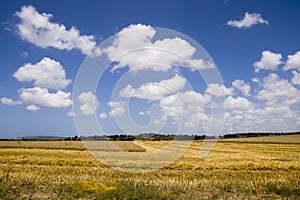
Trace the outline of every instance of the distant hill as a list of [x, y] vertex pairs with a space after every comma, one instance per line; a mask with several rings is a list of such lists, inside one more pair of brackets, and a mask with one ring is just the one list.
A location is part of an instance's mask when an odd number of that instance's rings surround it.
[[64, 140], [68, 137], [52, 136], [26, 136], [22, 137], [18, 137], [13, 140], [24, 140], [28, 141], [26, 140], [31, 141], [53, 141]]
[[222, 136], [219, 137], [223, 139], [236, 138], [246, 138], [255, 137], [272, 136], [289, 135], [295, 135], [300, 134], [300, 132], [294, 132], [278, 133], [268, 133], [260, 132], [256, 133], [252, 132], [253, 133], [238, 133], [230, 134], [226, 134]]
[[119, 135], [118, 134], [112, 135], [104, 135], [82, 136], [78, 136], [76, 135], [73, 137], [47, 136], [27, 136], [8, 139], [0, 139], [0, 140], [5, 141], [23, 140], [24, 141], [81, 141], [79, 140], [88, 141], [105, 141], [109, 140], [114, 141], [127, 141], [142, 140], [151, 141], [174, 140], [200, 140], [214, 138], [224, 139], [241, 138], [246, 138], [257, 137], [270, 136], [291, 135], [295, 135], [300, 134], [300, 132], [277, 133], [266, 133], [260, 132], [262, 133], [239, 133], [227, 134], [219, 136], [215, 136], [197, 135], [198, 134], [192, 135], [184, 135], [166, 134], [148, 133], [144, 133], [137, 135], [127, 135], [123, 134]]

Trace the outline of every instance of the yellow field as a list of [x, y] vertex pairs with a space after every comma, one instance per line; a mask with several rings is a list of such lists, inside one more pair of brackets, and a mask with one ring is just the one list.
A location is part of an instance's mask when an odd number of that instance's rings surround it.
[[[15, 148], [36, 149], [48, 149], [67, 150], [87, 150], [86, 146], [83, 142], [77, 141], [0, 141], [0, 148]], [[142, 152], [146, 151], [141, 146], [137, 145], [133, 142], [130, 141], [126, 142], [116, 141], [112, 142], [115, 147], [115, 149], [120, 148], [120, 150], [123, 150], [131, 152]], [[109, 142], [102, 141], [101, 142], [85, 142], [89, 144], [89, 146], [93, 146], [93, 143], [95, 144], [99, 143], [106, 144]], [[109, 148], [104, 145], [101, 150], [107, 150], [105, 149]]]
[[257, 137], [241, 138], [227, 139], [223, 139], [223, 141], [241, 142], [262, 142], [279, 143], [300, 143], [300, 134], [295, 134], [297, 135], [285, 135], [271, 136]]
[[[168, 166], [156, 171], [141, 174], [121, 172], [107, 167], [94, 158], [81, 142], [22, 142], [0, 142], [0, 199], [299, 199], [300, 193], [300, 144], [294, 143], [262, 142], [264, 141], [241, 142], [221, 140], [204, 160], [198, 158], [201, 141], [195, 141], [181, 158]], [[167, 144], [168, 142], [137, 141], [139, 142], [118, 142], [117, 146], [131, 153], [142, 154], [146, 151], [152, 151]]]

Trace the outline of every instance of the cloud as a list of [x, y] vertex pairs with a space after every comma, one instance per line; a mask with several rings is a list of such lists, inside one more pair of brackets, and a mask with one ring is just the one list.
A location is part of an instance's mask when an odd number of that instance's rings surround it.
[[288, 55], [288, 58], [284, 67], [283, 68], [284, 72], [285, 71], [293, 69], [298, 69], [299, 72], [300, 70], [300, 51], [297, 52], [293, 55]]
[[115, 117], [123, 115], [124, 111], [125, 113], [125, 108], [124, 108], [126, 104], [125, 103], [124, 101], [111, 101], [109, 102], [108, 103], [108, 104], [111, 108], [112, 109], [109, 113], [109, 114], [111, 117]]
[[196, 70], [201, 70], [210, 69], [215, 67], [215, 64], [213, 62], [204, 60], [202, 59], [193, 59], [188, 61], [190, 62], [188, 63], [191, 63], [191, 66], [190, 67], [193, 72], [196, 68]]
[[34, 105], [30, 105], [26, 107], [26, 111], [27, 110], [35, 112], [41, 109], [39, 108], [41, 107], [38, 107]]
[[180, 94], [176, 94], [168, 96], [160, 100], [160, 106], [162, 109], [165, 117], [170, 117], [178, 119], [181, 115], [182, 111], [180, 99]]
[[221, 96], [228, 95], [232, 95], [233, 91], [233, 88], [227, 88], [223, 85], [215, 84], [210, 84], [207, 86], [206, 93], [207, 93], [211, 95], [220, 97]]
[[242, 97], [233, 98], [232, 96], [227, 99], [227, 111], [225, 115], [226, 120], [223, 128], [225, 132], [244, 132], [249, 131], [253, 132], [257, 131], [262, 132], [264, 131], [269, 132], [276, 132], [280, 131], [284, 132], [289, 131], [294, 131], [298, 130], [300, 125], [297, 110], [292, 109], [288, 106], [283, 104], [270, 105], [266, 104], [266, 105], [259, 103], [254, 103]]
[[119, 92], [119, 95], [120, 97], [129, 98], [132, 96], [133, 96], [133, 95], [136, 90], [137, 89], [134, 89], [132, 85], [128, 84], [130, 85], [128, 85]]
[[145, 112], [141, 111], [137, 114], [140, 116], [146, 115]]
[[90, 91], [86, 92], [83, 92], [77, 97], [78, 101], [82, 104], [80, 107], [81, 113], [82, 111], [83, 115], [90, 115], [95, 114], [95, 113], [97, 109], [100, 104], [95, 95]]
[[145, 84], [140, 87], [135, 91], [134, 96], [138, 98], [150, 100], [158, 100], [167, 95], [177, 93], [175, 92], [179, 91], [184, 88], [186, 81], [186, 79], [176, 74], [173, 78], [165, 80], [163, 80], [159, 82], [154, 82]]
[[[258, 87], [252, 89], [245, 80], [237, 79], [232, 82], [232, 87], [229, 88], [224, 85], [216, 84], [209, 84], [206, 90], [203, 94], [192, 91], [181, 91], [183, 88], [174, 93], [167, 94], [165, 93], [154, 93], [161, 97], [153, 98], [159, 101], [161, 116], [153, 120], [153, 123], [168, 123], [173, 127], [183, 122], [183, 126], [187, 128], [198, 126], [205, 131], [211, 122], [211, 112], [210, 95], [219, 96], [227, 95], [226, 102], [226, 106], [227, 110], [225, 114], [226, 118], [223, 129], [225, 133], [233, 132], [260, 131], [296, 131], [300, 128], [299, 115], [300, 91], [298, 87], [300, 73], [292, 70], [293, 76], [289, 81], [274, 73], [270, 73], [266, 76], [259, 79], [253, 77], [253, 82], [257, 83]], [[137, 90], [142, 88], [147, 90], [138, 98], [151, 99], [147, 95], [152, 87], [162, 82], [147, 83], [135, 89], [132, 85], [127, 85], [124, 89], [120, 91], [120, 97], [136, 97]], [[121, 107], [122, 114], [124, 111], [123, 105], [116, 106], [114, 107]], [[242, 93], [235, 93], [234, 90], [240, 91]], [[141, 111], [138, 115], [146, 114]], [[251, 89], [253, 93], [253, 98], [250, 93]], [[171, 85], [174, 86], [173, 82]]]
[[271, 72], [268, 76], [263, 79], [263, 84], [262, 82], [263, 90], [259, 91], [256, 97], [258, 99], [267, 101], [267, 105], [279, 105], [277, 104], [284, 105], [291, 105], [296, 103], [300, 101], [300, 91], [295, 88], [288, 80], [282, 79], [276, 74]]
[[[16, 101], [5, 97], [1, 99], [1, 103], [8, 105], [18, 105], [23, 104], [30, 105], [25, 108], [31, 111], [36, 111], [40, 109], [37, 105], [46, 106], [44, 107], [64, 108], [69, 107], [72, 103], [70, 97], [71, 93], [67, 93], [60, 90], [67, 87], [71, 82], [71, 80], [66, 78], [65, 70], [60, 63], [52, 59], [45, 57], [39, 62], [35, 64], [28, 63], [19, 68], [13, 75], [18, 81], [23, 82], [29, 82], [33, 81], [34, 88], [23, 88], [18, 90], [20, 100]], [[56, 90], [56, 93], [50, 93], [47, 88]]]
[[266, 20], [262, 18], [261, 14], [257, 13], [250, 13], [246, 12], [244, 18], [240, 20], [231, 20], [227, 22], [227, 26], [228, 25], [232, 27], [241, 28], [249, 28], [253, 26], [258, 24], [262, 24], [269, 25], [269, 22]]
[[152, 82], [144, 84], [137, 89], [134, 89], [131, 85], [127, 85], [125, 88], [120, 91], [120, 96], [123, 97], [134, 97], [142, 99], [151, 100], [158, 100], [168, 95], [173, 94], [179, 91], [185, 87], [186, 79], [182, 77], [177, 74], [175, 74], [175, 76], [170, 79], [163, 80], [159, 82]]
[[34, 81], [34, 86], [39, 87], [49, 88], [57, 90], [63, 89], [68, 86], [71, 82], [71, 80], [66, 78], [65, 70], [59, 62], [54, 60], [50, 58], [44, 57], [42, 60], [35, 64], [27, 63], [18, 69], [13, 75], [18, 81], [23, 82], [29, 82]]
[[234, 87], [243, 93], [244, 96], [250, 96], [250, 85], [245, 83], [245, 81], [244, 80], [236, 79], [233, 83], [232, 81], [232, 86]]
[[[261, 80], [257, 78], [253, 78], [253, 82], [258, 83], [258, 87], [254, 91], [256, 94], [254, 99], [249, 99], [240, 96], [234, 97], [230, 96], [227, 98], [226, 105], [227, 108], [225, 124], [223, 128], [225, 132], [265, 131], [270, 132], [274, 131], [279, 132], [296, 131], [300, 128], [299, 115], [300, 91], [297, 86], [300, 84], [300, 73], [297, 71], [292, 71], [293, 77], [289, 80], [281, 77], [275, 73], [270, 73]], [[282, 65], [281, 54], [276, 54], [269, 52], [269, 55], [263, 55], [261, 60], [263, 64], [257, 67], [261, 67], [264, 69], [276, 70], [281, 63]], [[292, 69], [297, 69], [297, 52], [293, 56], [288, 56], [288, 60], [283, 70], [286, 71]], [[238, 84], [234, 81], [233, 87], [237, 88], [236, 85], [244, 85], [242, 84]]]
[[123, 29], [117, 34], [113, 43], [111, 46], [102, 51], [106, 53], [109, 60], [118, 63], [113, 66], [112, 71], [128, 66], [130, 72], [136, 72], [140, 70], [167, 71], [173, 66], [189, 67], [191, 70], [200, 69], [207, 69], [215, 67], [214, 62], [207, 60], [193, 58], [196, 49], [186, 41], [178, 37], [170, 38], [166, 38], [162, 40], [157, 40], [153, 41], [153, 38], [156, 33], [156, 30], [150, 26], [139, 24], [133, 24]]
[[107, 116], [107, 114], [105, 113], [100, 113], [99, 117], [102, 119], [106, 118]]
[[[1, 104], [12, 105], [18, 105], [23, 104], [28, 105], [25, 110], [36, 111], [41, 109], [37, 106], [38, 105], [55, 108], [64, 108], [68, 107], [73, 104], [71, 98], [70, 100], [71, 93], [62, 91], [60, 90], [67, 87], [71, 82], [71, 80], [66, 78], [65, 70], [60, 63], [52, 59], [46, 57], [42, 59], [42, 60], [35, 64], [27, 63], [20, 67], [13, 75], [18, 81], [23, 82], [33, 82], [34, 87], [30, 88], [23, 88], [18, 90], [19, 98], [20, 100], [15, 101], [11, 99], [5, 97], [1, 99]], [[52, 89], [57, 91], [51, 93], [48, 89]]]
[[75, 112], [71, 111], [66, 114], [71, 117], [72, 117], [76, 116]]
[[295, 72], [297, 71], [292, 71], [293, 75], [294, 75], [292, 79], [291, 78], [292, 83], [296, 85], [300, 85], [300, 73]]
[[243, 97], [239, 97], [235, 98], [231, 96], [229, 96], [226, 100], [226, 108], [230, 109], [234, 111], [245, 111], [251, 109], [255, 108], [254, 107], [254, 104], [247, 99]]
[[204, 111], [205, 107], [205, 105], [209, 104], [210, 100], [210, 96], [206, 94], [203, 95], [194, 91], [189, 90], [191, 91], [182, 92], [165, 97], [160, 100], [160, 106], [162, 110], [163, 114], [162, 119], [166, 118], [170, 118], [175, 121], [180, 119], [181, 117], [185, 118], [184, 122], [184, 126], [188, 127], [192, 127], [198, 125], [200, 120], [201, 121], [209, 119], [208, 118]]
[[15, 101], [9, 98], [5, 97], [4, 97], [0, 99], [0, 101], [2, 104], [16, 106], [17, 105], [21, 105], [22, 103], [22, 102], [18, 100], [19, 101]]
[[18, 89], [20, 99], [21, 99], [24, 104], [31, 105], [41, 105], [47, 107], [60, 108], [64, 108], [68, 107], [72, 105], [72, 102], [70, 98], [71, 94], [70, 93], [66, 93], [62, 91], [58, 91], [55, 93], [49, 93], [48, 89], [46, 88], [35, 87], [33, 88], [26, 88], [28, 89], [23, 88], [19, 90]]
[[65, 26], [61, 24], [50, 22], [53, 15], [45, 13], [41, 13], [37, 12], [33, 6], [23, 6], [20, 11], [16, 12], [15, 14], [21, 21], [17, 24], [18, 32], [22, 39], [43, 48], [53, 47], [62, 50], [66, 50], [79, 49], [83, 54], [91, 56], [97, 55], [101, 54], [101, 49], [97, 48], [94, 36], [90, 35], [81, 35], [78, 29], [74, 26], [67, 30]]
[[[124, 28], [119, 32], [116, 35], [113, 45], [104, 50], [102, 50], [106, 53], [109, 60], [112, 61], [114, 60], [121, 55], [125, 54], [125, 53], [135, 49], [138, 49], [151, 46], [151, 40], [153, 36], [154, 36], [156, 31], [150, 26], [139, 24], [135, 24], [137, 25], [131, 25], [125, 28]], [[127, 62], [122, 65], [131, 62], [131, 60], [120, 60], [120, 62]], [[140, 57], [137, 57], [136, 61], [139, 61]]]
[[256, 83], [260, 83], [260, 80], [257, 78], [252, 78], [252, 82]]
[[266, 70], [270, 70], [274, 71], [277, 70], [278, 66], [283, 63], [281, 60], [282, 59], [282, 55], [279, 53], [274, 53], [270, 51], [266, 50], [262, 52], [262, 56], [260, 61], [256, 62], [253, 64], [255, 68], [255, 72], [259, 72], [261, 68], [262, 69]]
[[300, 125], [299, 120], [299, 107], [293, 105], [300, 103], [300, 91], [292, 85], [293, 79], [287, 80], [274, 73], [269, 73], [260, 83], [260, 87], [255, 96], [255, 99], [250, 100], [245, 97], [236, 97], [228, 96], [226, 103], [227, 110], [225, 123], [223, 128], [225, 132], [265, 131], [270, 132], [274, 131], [278, 132], [297, 131]]

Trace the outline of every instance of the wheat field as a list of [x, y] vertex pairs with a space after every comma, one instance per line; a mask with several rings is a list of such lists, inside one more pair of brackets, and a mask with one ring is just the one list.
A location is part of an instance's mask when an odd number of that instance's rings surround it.
[[[194, 141], [185, 153], [175, 162], [158, 170], [147, 173], [128, 173], [116, 170], [106, 166], [92, 156], [91, 152], [87, 150], [82, 142], [74, 141], [31, 141], [0, 141], [0, 199], [299, 199], [300, 193], [300, 142], [287, 143], [291, 136], [283, 136], [279, 141], [278, 137], [275, 142], [258, 138], [254, 141], [222, 140], [217, 143], [209, 155], [204, 160], [198, 157], [202, 141]], [[135, 142], [117, 142], [117, 146], [131, 153], [143, 153], [163, 147], [169, 142], [157, 141], [139, 141]], [[292, 136], [294, 141], [300, 135]]]

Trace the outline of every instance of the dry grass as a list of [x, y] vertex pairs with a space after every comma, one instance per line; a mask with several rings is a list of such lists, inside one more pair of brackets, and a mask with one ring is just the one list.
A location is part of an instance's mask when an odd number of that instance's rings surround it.
[[[98, 161], [86, 150], [70, 148], [60, 149], [56, 147], [67, 146], [61, 142], [56, 142], [55, 149], [42, 149], [38, 147], [37, 143], [25, 144], [21, 147], [17, 147], [15, 143], [6, 142], [5, 148], [0, 148], [0, 199], [297, 199], [300, 195], [300, 144], [256, 143], [219, 142], [208, 157], [203, 160], [198, 157], [201, 142], [195, 141], [184, 155], [174, 163], [159, 170], [150, 173], [136, 174], [121, 172], [107, 167]], [[167, 142], [137, 142], [148, 151], [163, 147]], [[74, 146], [79, 147], [78, 142], [74, 142]], [[40, 143], [44, 148], [46, 144]], [[28, 145], [25, 149], [24, 145]]]
[[54, 149], [73, 150], [86, 150], [86, 149], [83, 143], [79, 141], [0, 141], [0, 148], [18, 148], [45, 149]]
[[131, 141], [124, 142], [120, 141], [115, 141], [112, 143], [123, 150], [130, 152], [144, 152], [147, 150], [145, 149], [141, 146]]
[[109, 142], [107, 141], [87, 141], [83, 142], [79, 141], [0, 141], [0, 148], [16, 148], [37, 149], [48, 149], [69, 150], [87, 150], [87, 146], [90, 150], [100, 150], [104, 151], [105, 150], [110, 151], [108, 150], [118, 151], [139, 152], [143, 152], [146, 150], [145, 149], [131, 141], [126, 142], [118, 141]]
[[266, 143], [264, 142], [275, 143], [299, 143], [300, 145], [300, 134], [297, 134], [293, 135], [283, 135], [269, 136], [257, 137], [241, 138], [223, 139], [222, 140], [222, 141], [241, 142], [261, 142]]

